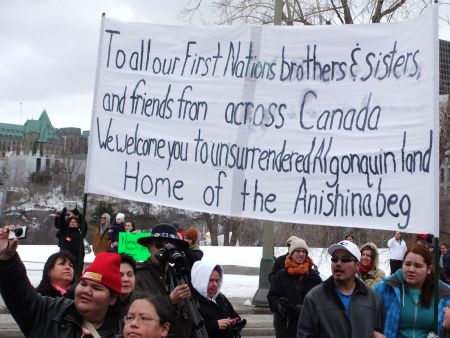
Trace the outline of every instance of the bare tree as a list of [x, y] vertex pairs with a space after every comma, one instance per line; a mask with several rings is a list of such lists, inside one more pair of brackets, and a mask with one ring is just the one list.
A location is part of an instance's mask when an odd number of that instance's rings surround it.
[[[396, 21], [401, 21], [419, 14], [431, 2], [424, 0], [372, 0], [355, 1], [348, 0], [284, 0], [282, 18], [284, 25], [293, 25], [297, 24], [306, 25], [341, 24], [366, 23], [374, 23]], [[274, 11], [275, 1], [271, 0], [215, 0], [212, 5], [218, 17], [218, 24], [246, 23], [251, 24], [270, 24], [274, 22]], [[184, 17], [188, 21], [192, 21], [196, 15], [203, 19], [202, 6], [202, 0], [191, 0], [188, 5], [180, 12], [180, 17]]]
[[79, 198], [80, 200], [84, 189], [84, 175], [86, 164], [86, 156], [80, 148], [79, 141], [77, 138], [71, 137], [64, 137], [62, 140], [63, 146], [58, 158], [55, 163], [53, 170], [54, 174], [53, 180], [55, 184], [61, 186], [63, 195], [67, 198]]

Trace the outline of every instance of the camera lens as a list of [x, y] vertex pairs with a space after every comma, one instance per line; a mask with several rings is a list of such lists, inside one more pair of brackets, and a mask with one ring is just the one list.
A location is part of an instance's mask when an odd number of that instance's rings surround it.
[[16, 237], [20, 237], [23, 233], [23, 229], [21, 228], [16, 228], [12, 231], [15, 233]]

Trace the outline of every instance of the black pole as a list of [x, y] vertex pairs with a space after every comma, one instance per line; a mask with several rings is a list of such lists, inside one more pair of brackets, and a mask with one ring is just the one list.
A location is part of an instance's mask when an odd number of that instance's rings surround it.
[[437, 335], [438, 329], [438, 315], [439, 293], [440, 271], [440, 255], [439, 238], [435, 236], [434, 241], [434, 265], [435, 267], [434, 272], [435, 276], [434, 285], [434, 331]]
[[86, 235], [87, 231], [87, 224], [86, 220], [87, 210], [87, 193], [84, 194], [83, 205], [82, 220], [80, 226], [80, 232], [81, 234], [80, 241], [79, 256], [77, 270], [77, 277], [78, 279], [81, 275], [84, 267], [84, 255], [85, 257], [84, 248], [84, 239]]

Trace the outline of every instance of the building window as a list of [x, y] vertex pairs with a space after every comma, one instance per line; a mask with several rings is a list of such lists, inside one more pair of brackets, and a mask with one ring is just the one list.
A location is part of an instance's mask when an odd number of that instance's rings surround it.
[[46, 169], [50, 169], [50, 158], [46, 158]]
[[41, 158], [36, 158], [36, 172], [40, 172], [41, 170]]

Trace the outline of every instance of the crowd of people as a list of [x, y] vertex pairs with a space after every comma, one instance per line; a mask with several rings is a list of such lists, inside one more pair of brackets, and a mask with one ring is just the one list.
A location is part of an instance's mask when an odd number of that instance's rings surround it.
[[[399, 338], [414, 337], [419, 338], [450, 337], [450, 288], [448, 284], [450, 275], [444, 267], [450, 263], [450, 255], [447, 244], [441, 246], [441, 266], [443, 271], [437, 288], [438, 300], [434, 299], [435, 277], [433, 266], [432, 239], [429, 235], [417, 235], [417, 240], [408, 247], [398, 231], [386, 244], [390, 251], [390, 273], [389, 277], [379, 266], [378, 249], [374, 243], [370, 242], [357, 246], [353, 235], [344, 236], [344, 240], [329, 247], [327, 252], [331, 257], [331, 276], [323, 282], [317, 269], [309, 254], [309, 248], [304, 240], [296, 236], [289, 237], [287, 241], [288, 253], [277, 258], [269, 275], [270, 287], [267, 297], [274, 319], [274, 326], [277, 338], [337, 338], [341, 337], [356, 338], [362, 337], [385, 338]], [[438, 302], [438, 332], [434, 332], [435, 324], [435, 302]]]
[[[221, 290], [224, 274], [222, 266], [210, 259], [205, 260], [198, 244], [198, 231], [192, 227], [184, 231], [178, 222], [154, 225], [150, 236], [138, 238], [137, 243], [147, 248], [150, 254], [149, 260], [137, 262], [128, 254], [118, 253], [118, 234], [123, 231], [136, 232], [135, 224], [125, 219], [124, 213], [118, 213], [111, 224], [111, 215], [103, 214], [93, 233], [95, 260], [78, 277], [75, 269], [78, 258], [74, 243], [65, 243], [77, 240], [74, 229], [80, 233], [80, 219], [76, 212], [63, 210], [55, 224], [60, 232], [59, 239], [60, 251], [51, 255], [44, 266], [42, 280], [35, 289], [29, 282], [24, 265], [17, 253], [18, 240], [7, 237], [14, 226], [0, 228], [0, 291], [7, 307], [26, 337], [140, 337], [144, 338], [169, 337], [193, 337], [226, 338], [239, 337], [246, 323]], [[310, 249], [305, 240], [297, 236], [287, 238], [287, 253], [276, 259], [269, 277], [270, 287], [267, 297], [277, 338], [339, 338], [450, 337], [450, 290], [446, 264], [450, 264], [450, 253], [446, 244], [441, 245], [441, 280], [436, 284], [429, 237], [418, 236], [416, 242], [408, 246], [397, 231], [387, 243], [390, 251], [390, 276], [379, 267], [378, 248], [372, 241], [357, 247], [354, 236], [346, 235], [344, 240], [328, 247], [327, 251], [331, 258], [331, 276], [324, 280], [310, 255]], [[434, 305], [438, 305], [438, 332], [433, 332], [435, 327]], [[436, 285], [438, 298], [434, 297]]]
[[69, 242], [68, 236], [75, 240], [71, 234], [75, 228], [81, 236], [80, 228], [72, 225], [73, 219], [72, 211], [63, 210], [58, 216], [55, 224], [60, 232], [60, 251], [51, 255], [44, 266], [42, 280], [36, 288], [31, 285], [23, 263], [17, 253], [18, 239], [8, 239], [14, 225], [0, 229], [0, 292], [8, 309], [26, 337], [137, 337], [146, 338], [167, 337], [221, 337], [225, 338], [240, 337], [240, 332], [247, 322], [238, 315], [229, 301], [220, 291], [223, 280], [223, 268], [218, 264], [201, 261], [203, 254], [198, 245], [198, 234], [196, 228], [182, 230], [179, 224], [159, 224], [153, 227], [149, 236], [139, 238], [137, 243], [147, 248], [151, 256], [146, 262], [138, 263], [128, 254], [118, 253], [119, 233], [123, 231], [135, 231], [134, 222], [126, 221], [124, 213], [118, 213], [112, 225], [110, 215], [103, 214], [93, 234], [95, 259], [77, 279], [76, 268], [78, 256], [64, 245], [64, 241]]

